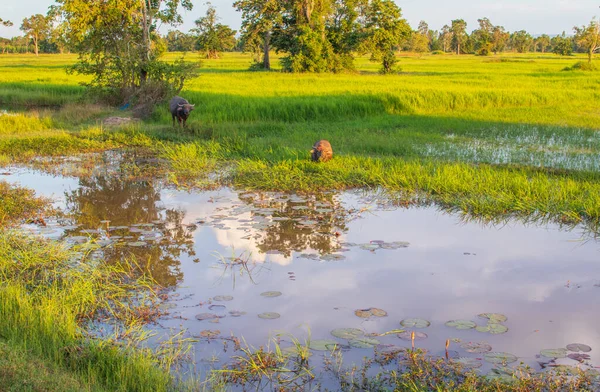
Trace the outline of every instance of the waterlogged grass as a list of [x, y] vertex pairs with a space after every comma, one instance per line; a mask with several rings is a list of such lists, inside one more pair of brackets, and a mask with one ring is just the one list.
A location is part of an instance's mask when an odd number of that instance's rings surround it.
[[[109, 266], [101, 262], [77, 261], [81, 258], [72, 250], [67, 249], [63, 244], [31, 238], [8, 232], [1, 232], [0, 240], [0, 334], [10, 354], [18, 364], [24, 355], [37, 359], [42, 363], [50, 362], [73, 380], [81, 382], [84, 390], [149, 391], [167, 391], [173, 384], [167, 369], [171, 361], [168, 357], [159, 359], [148, 350], [119, 344], [111, 339], [99, 340], [87, 335], [82, 328], [82, 323], [100, 316], [104, 319], [111, 319], [123, 325], [134, 336], [135, 326], [141, 324], [140, 314], [148, 314], [148, 301], [152, 302], [152, 282], [136, 273], [135, 264], [124, 262], [118, 265]], [[20, 373], [12, 374], [0, 372], [4, 378], [19, 377]], [[139, 300], [137, 296], [144, 293], [147, 300]]]
[[356, 392], [361, 391], [392, 391], [421, 392], [425, 391], [492, 392], [502, 391], [513, 392], [546, 391], [593, 391], [598, 389], [599, 374], [594, 368], [586, 371], [570, 367], [559, 368], [538, 372], [524, 365], [510, 367], [506, 364], [499, 364], [486, 377], [452, 360], [433, 356], [419, 349], [409, 349], [397, 347], [393, 350], [381, 351], [376, 346], [374, 357], [364, 357], [362, 365], [346, 366], [341, 348], [334, 345], [322, 349], [330, 352], [325, 354], [323, 372], [317, 374], [309, 362], [311, 342], [310, 337], [304, 343], [292, 338], [293, 346], [282, 348], [275, 340], [265, 348], [254, 349], [250, 347], [243, 347], [240, 354], [228, 365], [213, 371], [208, 381], [213, 391], [227, 391], [234, 387], [245, 390], [326, 391]]

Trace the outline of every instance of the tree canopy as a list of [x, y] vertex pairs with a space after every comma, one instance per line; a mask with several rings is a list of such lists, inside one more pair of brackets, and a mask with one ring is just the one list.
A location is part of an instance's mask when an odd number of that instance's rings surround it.
[[39, 44], [40, 40], [45, 39], [50, 33], [50, 18], [47, 17], [41, 14], [36, 14], [28, 18], [24, 18], [21, 25], [20, 29], [32, 40], [34, 45], [34, 49], [36, 56], [39, 54]]
[[219, 18], [216, 13], [216, 9], [208, 2], [208, 8], [205, 16], [201, 17], [195, 21], [196, 27], [193, 31], [197, 34], [199, 48], [205, 55], [206, 59], [215, 59], [219, 58], [219, 53], [231, 49], [235, 46], [235, 31], [225, 25], [218, 23]]

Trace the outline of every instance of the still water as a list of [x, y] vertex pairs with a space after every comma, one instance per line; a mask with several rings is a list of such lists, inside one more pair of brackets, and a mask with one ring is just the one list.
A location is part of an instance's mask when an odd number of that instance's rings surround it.
[[[433, 207], [396, 208], [375, 193], [357, 192], [327, 193], [316, 196], [257, 192], [241, 192], [225, 188], [214, 191], [190, 192], [168, 188], [159, 180], [128, 180], [102, 170], [87, 178], [53, 176], [24, 168], [15, 168], [1, 179], [34, 189], [40, 195], [51, 197], [69, 218], [49, 222], [47, 228], [27, 227], [35, 233], [75, 243], [97, 242], [99, 257], [115, 260], [133, 255], [143, 263], [157, 282], [168, 289], [167, 315], [153, 326], [160, 335], [185, 330], [185, 336], [198, 337], [207, 329], [222, 337], [235, 335], [255, 347], [265, 345], [274, 334], [285, 332], [304, 340], [310, 332], [312, 340], [331, 339], [344, 345], [348, 342], [330, 335], [335, 328], [356, 328], [370, 334], [400, 329], [427, 334], [415, 344], [435, 354], [443, 353], [446, 340], [451, 338], [452, 355], [477, 361], [483, 372], [492, 366], [483, 360], [485, 353], [471, 353], [460, 346], [470, 342], [489, 343], [493, 352], [509, 353], [536, 369], [553, 360], [540, 355], [540, 350], [564, 348], [573, 342], [591, 346], [586, 366], [600, 366], [600, 311], [600, 245], [578, 228], [566, 231], [552, 225], [527, 225], [513, 220], [498, 226], [469, 222]], [[221, 340], [200, 338], [194, 345], [193, 356], [199, 371], [226, 364], [233, 352], [224, 352]], [[488, 321], [477, 315], [484, 313], [498, 313], [507, 316], [497, 335], [472, 329], [460, 330], [444, 325], [451, 320], [469, 320], [484, 328]], [[346, 354], [347, 364], [373, 354], [373, 348], [350, 348]], [[393, 334], [375, 337], [380, 343], [409, 347], [411, 343]], [[358, 317], [355, 311], [372, 308], [384, 310], [387, 316]], [[415, 318], [428, 321], [430, 326], [401, 325], [400, 321]], [[578, 361], [563, 357], [551, 363], [578, 365]], [[322, 352], [317, 351], [311, 360], [317, 361]]]

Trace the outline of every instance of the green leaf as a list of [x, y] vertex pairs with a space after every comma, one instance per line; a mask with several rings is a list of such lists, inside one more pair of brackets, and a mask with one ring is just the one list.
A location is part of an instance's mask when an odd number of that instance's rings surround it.
[[338, 328], [340, 329], [335, 329], [331, 331], [332, 335], [338, 338], [351, 340], [359, 337], [364, 335], [364, 332], [362, 330], [354, 328]]
[[310, 349], [318, 351], [331, 351], [335, 349], [336, 347], [340, 345], [337, 341], [328, 339], [323, 339], [325, 340], [311, 340], [309, 346]]
[[275, 312], [266, 312], [258, 315], [259, 318], [264, 319], [276, 319], [280, 318], [280, 314], [279, 314]]
[[493, 348], [488, 344], [484, 342], [468, 342], [462, 344], [461, 347], [470, 353], [483, 353], [490, 352]]
[[500, 323], [505, 322], [507, 321], [507, 317], [505, 315], [497, 313], [483, 313], [478, 315], [479, 317], [490, 320], [489, 321], [489, 323]]
[[266, 297], [277, 297], [282, 295], [282, 293], [278, 291], [268, 291], [260, 294], [261, 296]]
[[589, 352], [592, 350], [590, 346], [583, 344], [577, 343], [573, 343], [566, 346], [566, 347], [569, 351], [578, 352]]
[[559, 348], [557, 349], [545, 349], [540, 351], [541, 355], [547, 358], [565, 358], [567, 355], [567, 350], [564, 348]]
[[518, 358], [512, 354], [503, 352], [489, 352], [491, 353], [486, 353], [484, 356], [485, 361], [496, 364], [506, 364], [515, 362], [519, 359]]
[[405, 327], [408, 328], [425, 328], [430, 326], [430, 322], [426, 320], [417, 318], [412, 318], [410, 319], [406, 319], [401, 321], [400, 324]]
[[350, 346], [357, 348], [373, 348], [381, 343], [376, 339], [363, 337], [362, 338], [358, 338], [350, 340], [349, 342]]
[[471, 329], [476, 327], [476, 323], [473, 322], [469, 320], [451, 320], [445, 323], [445, 325], [449, 327], [455, 328], [459, 330], [464, 330]]

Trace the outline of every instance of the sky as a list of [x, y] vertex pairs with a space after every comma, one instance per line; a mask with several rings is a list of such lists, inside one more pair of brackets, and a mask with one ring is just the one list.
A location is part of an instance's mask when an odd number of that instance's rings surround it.
[[[502, 25], [509, 31], [525, 30], [535, 35], [546, 33], [552, 35], [565, 31], [570, 34], [574, 25], [588, 24], [594, 16], [600, 15], [600, 0], [451, 0], [395, 0], [402, 9], [404, 16], [414, 29], [421, 20], [425, 20], [432, 29], [439, 29], [453, 19], [461, 18], [467, 20], [469, 32], [477, 28], [477, 18], [488, 17], [494, 25]], [[45, 14], [49, 6], [55, 2], [49, 0], [1, 0], [0, 5], [0, 18], [10, 20], [15, 24], [11, 28], [0, 26], [0, 36], [7, 37], [22, 35], [19, 29], [22, 19], [36, 13]], [[240, 14], [232, 8], [233, 0], [211, 0], [223, 22], [235, 29], [239, 28], [241, 21]], [[194, 8], [191, 12], [184, 12], [184, 24], [177, 28], [185, 32], [194, 26], [193, 21], [206, 12], [206, 0], [193, 0]]]

